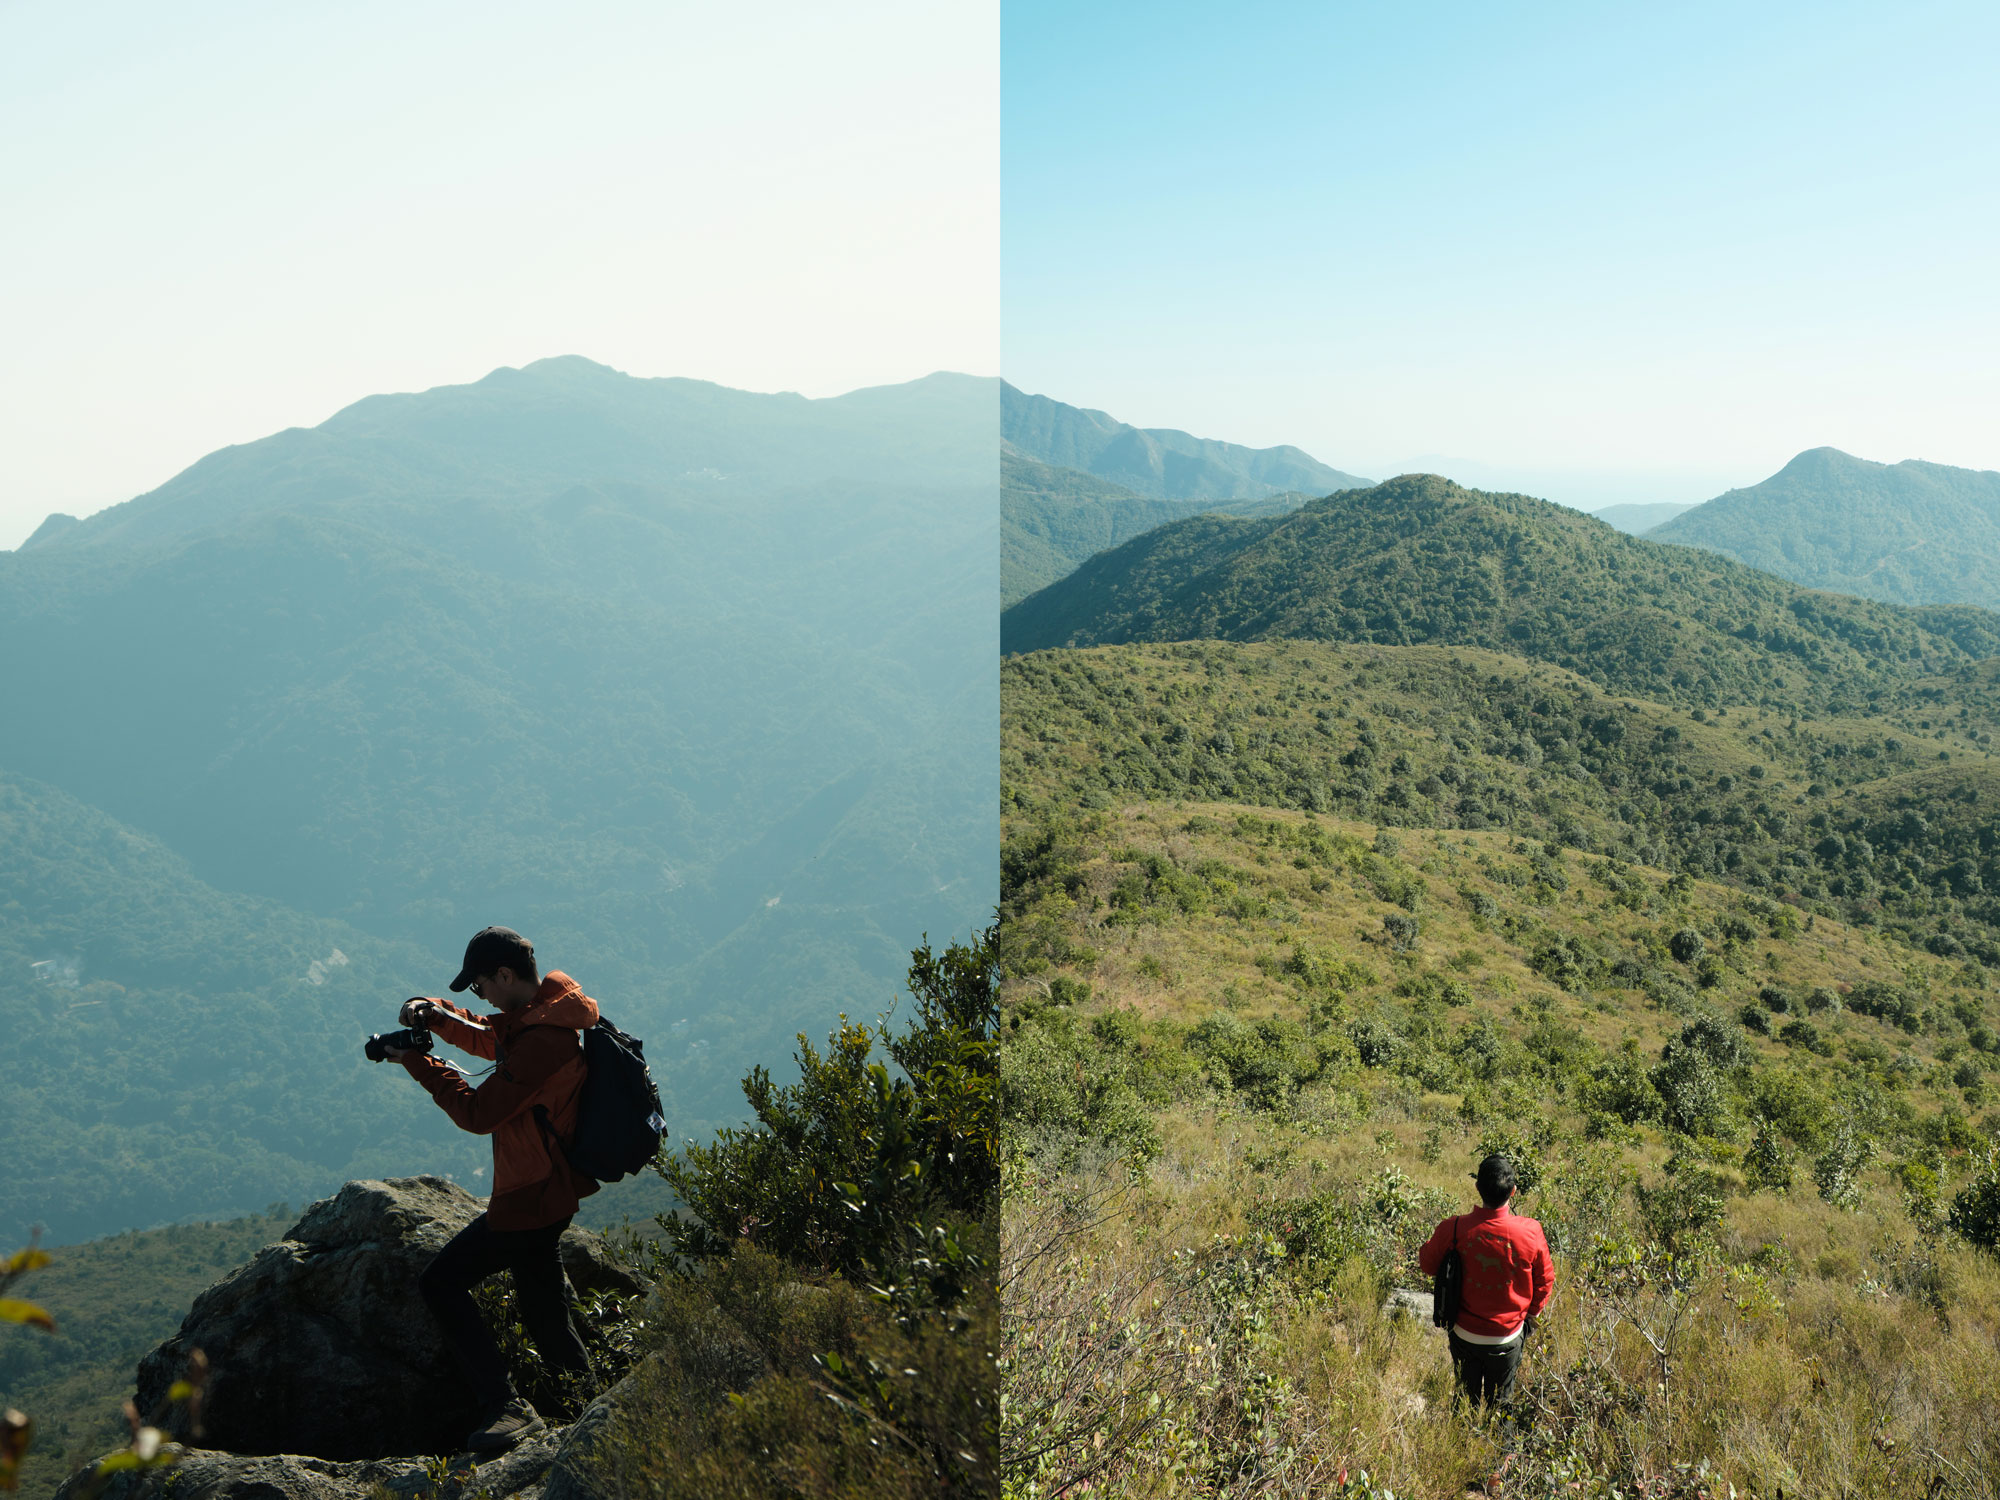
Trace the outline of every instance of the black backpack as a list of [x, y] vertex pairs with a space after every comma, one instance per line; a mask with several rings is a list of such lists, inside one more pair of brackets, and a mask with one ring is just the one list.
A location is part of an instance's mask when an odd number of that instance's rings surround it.
[[1450, 1329], [1456, 1323], [1460, 1309], [1463, 1278], [1463, 1261], [1457, 1246], [1459, 1219], [1453, 1218], [1453, 1247], [1446, 1252], [1433, 1279], [1433, 1325], [1442, 1329]]
[[[602, 1182], [613, 1182], [642, 1170], [653, 1161], [666, 1135], [659, 1093], [643, 1058], [643, 1041], [622, 1032], [602, 1018], [581, 1032], [586, 1076], [579, 1095], [574, 1138], [567, 1148], [558, 1147], [572, 1170]], [[544, 1105], [534, 1107], [546, 1135], [555, 1143]]]

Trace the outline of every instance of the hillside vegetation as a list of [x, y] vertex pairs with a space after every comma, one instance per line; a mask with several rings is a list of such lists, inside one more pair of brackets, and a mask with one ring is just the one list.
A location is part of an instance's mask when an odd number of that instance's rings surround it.
[[1439, 477], [1418, 475], [1319, 499], [1282, 518], [1242, 521], [1205, 516], [1162, 527], [1093, 559], [1068, 577], [1011, 607], [1002, 618], [1003, 651], [1145, 640], [1292, 638], [1485, 647], [1570, 668], [1610, 691], [1705, 707], [1748, 704], [1812, 713], [1852, 711], [1883, 693], [1994, 653], [2000, 617], [1973, 610], [1913, 610], [1808, 590], [1710, 554], [1621, 535], [1594, 519], [1530, 497], [1469, 491]]
[[[1573, 674], [1468, 649], [1201, 642], [1037, 654], [1003, 668], [1003, 1074], [1010, 1160], [1005, 1451], [1024, 1464], [1022, 1493], [1446, 1495], [1501, 1473], [1507, 1494], [1993, 1495], [2000, 1467], [1983, 1413], [1998, 1394], [2000, 1178], [1994, 1156], [2000, 1003], [1977, 956], [1904, 938], [1990, 927], [1904, 846], [1909, 886], [1856, 897], [1840, 818], [1924, 812], [1988, 772], [1973, 735], [1900, 718], [1821, 723], [1733, 708], [1721, 717], [1603, 693]], [[1523, 1165], [1522, 1211], [1542, 1219], [1557, 1256], [1557, 1296], [1528, 1350], [1521, 1398], [1501, 1424], [1477, 1424], [1452, 1409], [1441, 1335], [1383, 1310], [1391, 1288], [1419, 1285], [1413, 1250], [1439, 1219], [1470, 1206], [1469, 1171], [1494, 1148]]]
[[1882, 465], [1829, 448], [1805, 451], [1761, 484], [1730, 491], [1661, 525], [1649, 534], [1656, 540], [1707, 548], [1799, 583], [1902, 604], [1963, 604], [2000, 609], [2000, 472], [1971, 470], [1913, 460]]
[[[1759, 709], [1689, 710], [1600, 692], [1579, 675], [1496, 654], [1455, 648], [1199, 642], [1035, 654], [1004, 663], [1003, 806], [1037, 777], [1058, 776], [1084, 807], [1132, 799], [1228, 800], [1342, 815], [1393, 827], [1496, 829], [1735, 884], [1757, 897], [1886, 931], [1942, 957], [2000, 965], [2000, 766], [1992, 757], [1993, 670], [1913, 685], [1874, 717], [1810, 720]], [[1949, 714], [1938, 703], [1947, 691], [1982, 707]]]
[[[989, 913], [994, 895], [995, 383], [952, 375], [820, 401], [629, 376], [566, 358], [435, 391], [363, 400], [324, 423], [214, 453], [163, 487], [0, 557], [0, 766], [24, 842], [0, 846], [13, 871], [0, 983], [24, 1099], [5, 1128], [40, 1180], [60, 1139], [79, 1149], [40, 1199], [23, 1178], [9, 1184], [17, 1228], [42, 1217], [64, 1238], [309, 1196], [329, 1182], [415, 1166], [397, 1143], [431, 1139], [436, 1110], [419, 1096], [350, 1089], [359, 1041], [408, 996], [441, 990], [472, 931], [497, 920], [521, 929], [647, 1044], [681, 1136], [741, 1117], [735, 1081], [752, 1062], [894, 992], [907, 932], [959, 930]], [[65, 871], [60, 892], [37, 876], [37, 861]]]

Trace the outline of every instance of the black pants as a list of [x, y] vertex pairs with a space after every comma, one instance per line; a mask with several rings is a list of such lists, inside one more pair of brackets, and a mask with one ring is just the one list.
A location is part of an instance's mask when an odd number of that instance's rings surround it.
[[1448, 1330], [1448, 1341], [1461, 1390], [1476, 1403], [1490, 1406], [1506, 1399], [1512, 1392], [1526, 1338], [1522, 1337], [1505, 1346], [1487, 1346], [1462, 1339], [1454, 1330]]
[[557, 1244], [570, 1219], [538, 1229], [499, 1232], [490, 1228], [482, 1213], [448, 1243], [418, 1277], [418, 1290], [444, 1330], [462, 1372], [483, 1411], [494, 1411], [514, 1395], [502, 1355], [471, 1294], [471, 1288], [501, 1270], [511, 1270], [524, 1328], [534, 1342], [546, 1369], [563, 1385], [571, 1377], [588, 1380], [588, 1355], [571, 1321]]

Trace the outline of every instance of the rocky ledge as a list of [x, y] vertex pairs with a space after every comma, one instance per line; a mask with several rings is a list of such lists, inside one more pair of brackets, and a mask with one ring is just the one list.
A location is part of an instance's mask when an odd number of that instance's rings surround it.
[[[483, 1492], [493, 1500], [580, 1500], [593, 1494], [588, 1455], [623, 1388], [604, 1393], [578, 1419], [475, 1467], [469, 1455], [449, 1459], [479, 1418], [434, 1320], [416, 1291], [416, 1277], [434, 1254], [482, 1209], [479, 1200], [442, 1178], [419, 1177], [355, 1182], [311, 1206], [285, 1236], [201, 1294], [177, 1333], [140, 1362], [136, 1405], [144, 1414], [167, 1408], [168, 1389], [186, 1373], [193, 1350], [205, 1353], [209, 1369], [198, 1432], [178, 1406], [162, 1425], [188, 1449], [174, 1467], [119, 1474], [102, 1492], [103, 1500], [137, 1500], [171, 1491], [174, 1500], [364, 1500], [423, 1495], [438, 1500]], [[571, 1228], [560, 1247], [573, 1290], [639, 1293], [643, 1286], [611, 1260], [599, 1236]], [[87, 1472], [58, 1489], [58, 1500], [82, 1500]]]

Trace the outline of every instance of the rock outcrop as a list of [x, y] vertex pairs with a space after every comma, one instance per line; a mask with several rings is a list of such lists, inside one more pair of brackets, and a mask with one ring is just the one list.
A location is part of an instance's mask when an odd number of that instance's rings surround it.
[[172, 1467], [116, 1474], [102, 1490], [95, 1489], [87, 1469], [57, 1489], [54, 1500], [240, 1500], [453, 1500], [483, 1496], [487, 1500], [603, 1500], [605, 1493], [593, 1462], [594, 1448], [627, 1388], [623, 1383], [605, 1392], [569, 1427], [552, 1430], [476, 1467], [464, 1456], [448, 1461], [397, 1458], [337, 1462], [302, 1454], [251, 1456], [196, 1448], [188, 1451]]
[[[204, 1446], [185, 1460], [176, 1500], [229, 1496], [266, 1483], [261, 1455], [294, 1455], [270, 1462], [290, 1466], [287, 1483], [255, 1493], [325, 1500], [379, 1483], [397, 1486], [377, 1461], [395, 1456], [453, 1454], [478, 1417], [440, 1331], [416, 1290], [416, 1277], [434, 1254], [482, 1209], [479, 1201], [444, 1178], [428, 1177], [349, 1182], [334, 1196], [311, 1205], [286, 1236], [200, 1295], [177, 1334], [147, 1355], [139, 1367], [137, 1406], [150, 1414], [185, 1372], [191, 1350], [204, 1350], [211, 1370], [203, 1404], [201, 1435], [174, 1430], [175, 1438]], [[638, 1292], [640, 1283], [610, 1261], [598, 1236], [571, 1228], [560, 1246], [566, 1273], [576, 1289]], [[488, 1486], [496, 1500], [511, 1493]]]

